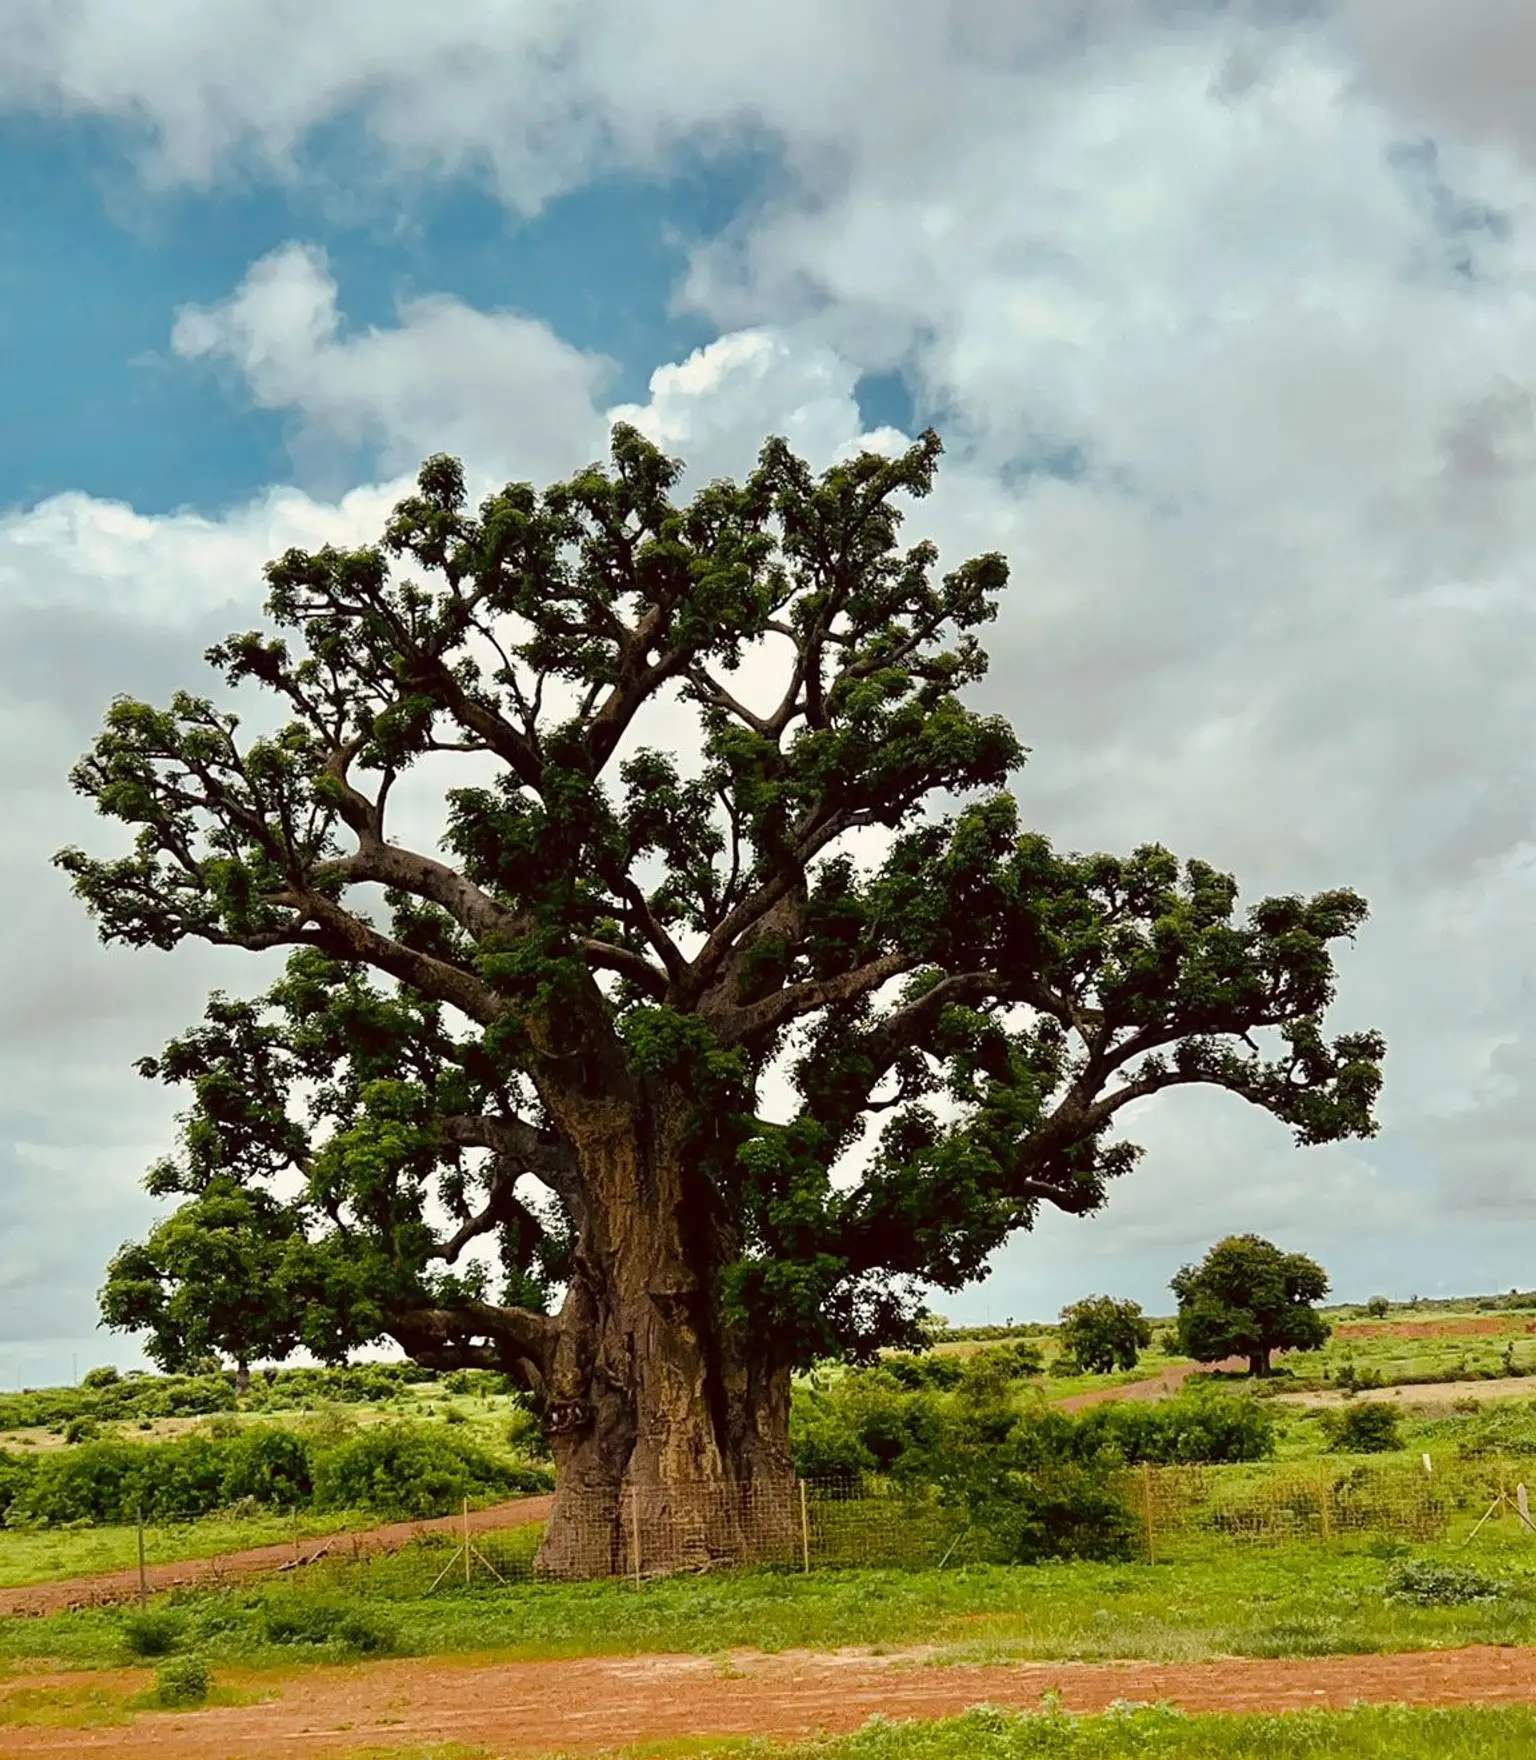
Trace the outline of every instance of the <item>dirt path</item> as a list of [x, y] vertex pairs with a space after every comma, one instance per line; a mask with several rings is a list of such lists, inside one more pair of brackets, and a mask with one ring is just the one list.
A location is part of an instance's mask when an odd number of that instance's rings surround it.
[[1514, 1398], [1536, 1399], [1536, 1380], [1526, 1377], [1511, 1379], [1402, 1384], [1373, 1389], [1351, 1396], [1335, 1389], [1320, 1389], [1277, 1395], [1275, 1403], [1296, 1406], [1326, 1407], [1352, 1403], [1363, 1404], [1372, 1401], [1398, 1401], [1408, 1408], [1435, 1409], [1449, 1406], [1462, 1399], [1472, 1399], [1479, 1403]]
[[[211, 1584], [239, 1577], [300, 1568], [321, 1558], [396, 1550], [433, 1531], [462, 1531], [463, 1517], [456, 1516], [391, 1524], [360, 1532], [344, 1532], [293, 1543], [270, 1545], [212, 1557], [152, 1565], [145, 1572], [151, 1591], [197, 1584]], [[0, 1615], [39, 1615], [69, 1609], [112, 1604], [134, 1599], [139, 1588], [137, 1569], [0, 1590]], [[468, 1521], [472, 1533], [511, 1528], [546, 1519], [553, 1499], [542, 1496], [523, 1498], [469, 1513]]]
[[1247, 1371], [1247, 1359], [1231, 1358], [1214, 1364], [1180, 1363], [1166, 1368], [1157, 1376], [1141, 1381], [1097, 1389], [1064, 1398], [1054, 1402], [1056, 1408], [1070, 1413], [1106, 1403], [1128, 1400], [1159, 1400], [1176, 1393], [1191, 1375], [1216, 1371], [1238, 1373]]
[[[1536, 1649], [1471, 1648], [1458, 1651], [1280, 1660], [1240, 1659], [1185, 1665], [1042, 1663], [984, 1667], [923, 1667], [923, 1651], [879, 1659], [864, 1653], [740, 1655], [729, 1660], [660, 1656], [507, 1664], [407, 1661], [311, 1670], [270, 1686], [276, 1696], [262, 1703], [177, 1714], [147, 1713], [124, 1725], [94, 1729], [6, 1727], [0, 1739], [4, 1756], [109, 1754], [122, 1760], [285, 1760], [415, 1744], [459, 1742], [502, 1756], [590, 1752], [644, 1741], [739, 1735], [791, 1738], [856, 1729], [876, 1713], [891, 1718], [941, 1717], [981, 1704], [1031, 1709], [1050, 1691], [1071, 1712], [1097, 1712], [1119, 1702], [1171, 1702], [1188, 1711], [1271, 1712], [1369, 1702], [1420, 1705], [1536, 1703]], [[8, 1681], [2, 1693], [64, 1691], [93, 1679], [120, 1692], [148, 1679], [125, 1671], [112, 1676], [60, 1675]]]

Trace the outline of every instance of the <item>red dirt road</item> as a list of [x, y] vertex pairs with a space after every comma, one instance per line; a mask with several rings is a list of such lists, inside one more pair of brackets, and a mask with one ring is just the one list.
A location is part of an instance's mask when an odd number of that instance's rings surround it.
[[[6, 1727], [0, 1741], [6, 1760], [42, 1755], [110, 1755], [121, 1760], [287, 1760], [414, 1744], [460, 1742], [502, 1756], [592, 1752], [639, 1742], [680, 1738], [753, 1735], [787, 1739], [854, 1730], [877, 1713], [893, 1719], [941, 1717], [982, 1704], [1032, 1710], [1049, 1691], [1070, 1711], [1096, 1713], [1118, 1702], [1169, 1702], [1189, 1711], [1272, 1712], [1373, 1702], [1428, 1706], [1536, 1703], [1536, 1649], [1470, 1648], [1457, 1651], [1281, 1660], [1234, 1659], [1187, 1665], [1040, 1663], [985, 1667], [923, 1667], [923, 1652], [882, 1659], [863, 1654], [740, 1655], [726, 1665], [701, 1657], [657, 1656], [504, 1664], [403, 1661], [311, 1670], [270, 1685], [275, 1696], [264, 1703], [175, 1714], [145, 1713], [126, 1725], [89, 1729]], [[7, 1681], [0, 1693], [77, 1688], [91, 1679], [121, 1692], [149, 1678], [124, 1672], [111, 1676], [60, 1675]]]
[[[297, 1548], [290, 1542], [211, 1557], [148, 1566], [146, 1576], [151, 1592], [195, 1584], [211, 1584], [243, 1576], [267, 1574], [286, 1568], [298, 1569], [321, 1558], [397, 1550], [426, 1532], [462, 1531], [463, 1517], [455, 1516], [392, 1524], [361, 1532], [348, 1532], [305, 1540]], [[133, 1599], [139, 1588], [136, 1568], [125, 1571], [0, 1590], [0, 1615], [41, 1615], [66, 1609], [113, 1604]], [[553, 1501], [550, 1496], [527, 1497], [469, 1513], [471, 1533], [516, 1527], [546, 1519]]]
[[1216, 1371], [1239, 1373], [1246, 1371], [1248, 1366], [1246, 1359], [1230, 1358], [1214, 1364], [1181, 1363], [1166, 1368], [1157, 1376], [1141, 1381], [1102, 1388], [1067, 1397], [1053, 1403], [1058, 1409], [1069, 1412], [1081, 1410], [1101, 1404], [1126, 1400], [1160, 1400], [1175, 1393], [1191, 1375]]

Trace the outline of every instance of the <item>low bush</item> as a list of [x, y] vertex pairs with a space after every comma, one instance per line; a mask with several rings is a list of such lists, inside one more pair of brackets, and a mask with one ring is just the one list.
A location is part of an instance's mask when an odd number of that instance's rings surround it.
[[313, 1484], [310, 1458], [302, 1440], [293, 1433], [271, 1425], [253, 1426], [233, 1440], [228, 1450], [222, 1493], [226, 1504], [248, 1499], [269, 1507], [303, 1507], [312, 1500]]
[[1355, 1405], [1325, 1414], [1324, 1425], [1330, 1446], [1336, 1453], [1378, 1453], [1394, 1451], [1402, 1446], [1400, 1413], [1394, 1406], [1378, 1401]]
[[1129, 1464], [1232, 1464], [1269, 1458], [1276, 1448], [1276, 1422], [1268, 1407], [1250, 1396], [1187, 1392], [1159, 1402], [1114, 1402], [1091, 1408], [1077, 1419], [1072, 1450], [1079, 1459], [1104, 1454]]
[[[306, 1409], [323, 1402], [346, 1404], [387, 1402], [409, 1384], [437, 1379], [433, 1373], [402, 1362], [322, 1368], [269, 1369], [255, 1375], [245, 1399], [237, 1398], [234, 1373], [226, 1371], [193, 1375], [153, 1375], [104, 1367], [88, 1371], [79, 1385], [0, 1394], [0, 1429], [57, 1428], [60, 1432], [74, 1418], [89, 1418], [105, 1423], [172, 1417], [204, 1417], [241, 1408], [247, 1410]], [[503, 1376], [490, 1378], [503, 1385]]]
[[1387, 1601], [1419, 1606], [1456, 1606], [1498, 1599], [1507, 1592], [1507, 1584], [1468, 1565], [1432, 1560], [1409, 1560], [1395, 1566], [1388, 1574], [1384, 1590]]
[[370, 1610], [338, 1601], [294, 1597], [270, 1601], [262, 1608], [261, 1622], [264, 1635], [272, 1644], [330, 1646], [353, 1655], [384, 1655], [395, 1648], [398, 1637], [393, 1627]]
[[906, 1391], [937, 1390], [950, 1391], [960, 1383], [965, 1360], [953, 1355], [919, 1355], [899, 1353], [883, 1358], [879, 1366], [881, 1371]]
[[157, 1670], [156, 1682], [152, 1697], [155, 1704], [164, 1708], [185, 1708], [204, 1704], [208, 1698], [212, 1683], [208, 1665], [200, 1658], [191, 1655], [170, 1659]]
[[141, 1514], [150, 1521], [190, 1520], [243, 1501], [265, 1508], [355, 1509], [389, 1517], [446, 1515], [464, 1499], [549, 1490], [552, 1482], [548, 1470], [491, 1454], [468, 1439], [423, 1425], [392, 1423], [353, 1433], [317, 1426], [306, 1436], [261, 1424], [227, 1437], [187, 1436], [156, 1444], [108, 1438], [32, 1458], [0, 1451], [0, 1506], [7, 1526], [131, 1522]]
[[320, 1509], [365, 1509], [399, 1517], [428, 1517], [449, 1513], [466, 1497], [490, 1493], [548, 1489], [549, 1475], [536, 1468], [514, 1468], [467, 1441], [424, 1426], [378, 1425], [318, 1454], [313, 1463], [314, 1503]]
[[175, 1650], [182, 1636], [183, 1626], [180, 1617], [168, 1609], [154, 1608], [126, 1614], [121, 1620], [120, 1629], [123, 1645], [131, 1656], [148, 1659], [168, 1656]]
[[1065, 1464], [1043, 1471], [988, 1473], [968, 1487], [967, 1513], [981, 1555], [988, 1563], [1034, 1564], [1046, 1559], [1121, 1560], [1135, 1556], [1141, 1532], [1137, 1517], [1106, 1474], [1091, 1467]]

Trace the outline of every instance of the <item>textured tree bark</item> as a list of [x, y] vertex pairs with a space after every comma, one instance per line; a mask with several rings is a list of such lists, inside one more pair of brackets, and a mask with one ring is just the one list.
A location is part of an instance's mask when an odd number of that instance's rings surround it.
[[555, 1503], [538, 1560], [540, 1570], [562, 1579], [674, 1571], [787, 1554], [794, 1543], [793, 1471], [788, 1444], [789, 1370], [769, 1362], [751, 1340], [724, 1337], [716, 1318], [716, 1274], [729, 1249], [710, 1215], [711, 1195], [694, 1175], [676, 1131], [662, 1130], [650, 1146], [633, 1132], [579, 1144], [585, 1209], [547, 1380], [547, 1416], [557, 1472]]

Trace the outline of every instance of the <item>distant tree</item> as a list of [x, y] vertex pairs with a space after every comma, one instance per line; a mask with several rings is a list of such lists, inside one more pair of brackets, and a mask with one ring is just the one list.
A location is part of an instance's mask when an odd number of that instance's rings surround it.
[[1151, 1345], [1152, 1331], [1138, 1303], [1105, 1295], [1088, 1297], [1061, 1309], [1058, 1341], [1062, 1354], [1085, 1372], [1103, 1373], [1134, 1368], [1141, 1350]]
[[1390, 1303], [1387, 1297], [1381, 1295], [1371, 1296], [1366, 1305], [1366, 1311], [1369, 1316], [1376, 1319], [1384, 1318], [1390, 1311]]
[[[166, 1372], [196, 1373], [221, 1355], [233, 1360], [238, 1396], [247, 1393], [252, 1360], [287, 1357], [301, 1341], [299, 1314], [284, 1288], [283, 1266], [296, 1232], [292, 1212], [261, 1187], [245, 1187], [226, 1177], [211, 1178], [141, 1242], [125, 1245], [111, 1262], [100, 1298], [103, 1320], [114, 1329], [146, 1333], [145, 1352]], [[185, 1185], [168, 1170], [161, 1170], [161, 1190]]]
[[[1235, 880], [1153, 845], [1124, 856], [1062, 854], [1024, 820], [1008, 785], [1026, 750], [1004, 718], [966, 705], [1008, 569], [996, 552], [939, 571], [932, 543], [898, 543], [905, 507], [929, 492], [941, 448], [932, 432], [898, 457], [864, 454], [817, 474], [776, 440], [746, 478], [674, 496], [681, 465], [620, 424], [610, 459], [542, 492], [515, 482], [473, 507], [457, 460], [431, 458], [373, 546], [289, 552], [267, 568], [269, 628], [233, 635], [207, 656], [227, 685], [263, 689], [279, 711], [252, 732], [222, 703], [180, 692], [163, 708], [119, 698], [73, 782], [125, 835], [116, 855], [59, 854], [108, 942], [171, 949], [189, 940], [289, 957], [274, 987], [209, 1019], [196, 1076], [180, 1040], [157, 1067], [195, 1089], [184, 1144], [262, 1202], [225, 1227], [196, 1179], [188, 1228], [118, 1262], [114, 1314], [180, 1349], [199, 1327], [217, 1348], [270, 1348], [265, 1324], [331, 1360], [388, 1337], [426, 1368], [486, 1367], [514, 1376], [545, 1412], [560, 1481], [540, 1563], [555, 1576], [625, 1569], [639, 1521], [652, 1563], [743, 1555], [738, 1502], [677, 1493], [747, 1484], [756, 1510], [789, 1509], [791, 1377], [808, 1362], [917, 1342], [925, 1292], [965, 1289], [1043, 1208], [1095, 1212], [1139, 1155], [1120, 1130], [1135, 1102], [1181, 1085], [1210, 1084], [1268, 1111], [1307, 1145], [1372, 1133], [1383, 1043], [1374, 1032], [1326, 1036], [1336, 946], [1365, 920], [1364, 900], [1344, 889], [1239, 905]], [[423, 794], [439, 784], [445, 836], [411, 848]], [[227, 1304], [201, 1292], [203, 1253], [223, 1267]], [[290, 1224], [296, 1232], [273, 1280], [265, 1254]]]
[[1199, 1266], [1185, 1266], [1170, 1282], [1178, 1303], [1178, 1336], [1181, 1349], [1198, 1361], [1208, 1363], [1236, 1355], [1248, 1358], [1250, 1375], [1269, 1376], [1274, 1350], [1312, 1350], [1324, 1345], [1332, 1330], [1312, 1306], [1329, 1293], [1329, 1279], [1320, 1265], [1300, 1253], [1286, 1253], [1254, 1234], [1226, 1238], [1213, 1246]]

